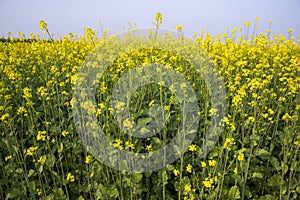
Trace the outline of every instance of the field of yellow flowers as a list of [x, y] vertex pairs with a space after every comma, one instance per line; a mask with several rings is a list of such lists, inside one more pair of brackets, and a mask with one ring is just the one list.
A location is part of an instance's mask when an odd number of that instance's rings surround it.
[[[163, 168], [156, 171], [143, 173], [130, 173], [113, 169], [101, 163], [88, 152], [81, 139], [74, 124], [72, 107], [75, 103], [72, 97], [77, 74], [85, 59], [95, 47], [105, 44], [105, 36], [98, 38], [91, 29], [86, 29], [85, 36], [80, 37], [70, 34], [57, 40], [52, 38], [46, 23], [41, 20], [40, 27], [45, 34], [43, 38], [33, 33], [28, 40], [22, 33], [19, 38], [10, 38], [0, 41], [0, 169], [0, 199], [192, 199], [299, 199], [300, 195], [300, 55], [299, 38], [294, 37], [290, 31], [288, 36], [272, 35], [270, 29], [265, 33], [249, 34], [251, 26], [248, 21], [244, 27], [214, 37], [205, 32], [194, 36], [193, 45], [199, 46], [206, 51], [221, 75], [226, 87], [226, 115], [222, 120], [222, 132], [216, 145], [205, 158], [200, 158], [203, 135], [208, 129], [207, 121], [218, 112], [210, 107], [204, 90], [197, 90], [201, 99], [200, 104], [206, 106], [201, 111], [201, 122], [195, 139], [181, 158]], [[109, 106], [111, 88], [127, 69], [143, 63], [149, 58], [161, 64], [181, 64], [183, 60], [172, 61], [171, 55], [163, 51], [155, 52], [146, 49], [140, 54], [133, 52], [118, 59], [99, 82], [96, 115], [106, 134], [112, 141], [112, 146], [117, 149], [138, 152], [150, 152], [162, 147], [171, 140], [178, 127], [179, 108], [169, 90], [156, 84], [141, 87], [134, 93], [130, 110], [135, 116], [136, 121], [124, 120], [123, 125], [129, 129], [136, 123], [144, 124], [149, 122], [149, 118], [146, 114], [155, 101], [161, 103], [165, 111], [172, 113], [167, 128], [156, 136], [145, 139], [138, 139], [125, 136], [115, 122], [112, 113], [123, 109], [125, 105], [121, 101], [113, 108]], [[177, 70], [183, 73], [196, 87], [203, 88], [204, 83], [201, 77], [196, 75], [189, 79], [189, 75], [194, 73], [191, 68], [183, 67]], [[161, 15], [156, 17], [156, 29], [161, 25]], [[177, 25], [177, 31], [181, 33], [182, 27]]]

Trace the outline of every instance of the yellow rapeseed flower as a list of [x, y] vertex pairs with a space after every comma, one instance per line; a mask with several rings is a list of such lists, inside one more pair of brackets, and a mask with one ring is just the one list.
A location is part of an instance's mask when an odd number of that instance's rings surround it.
[[213, 183], [213, 179], [211, 178], [205, 178], [205, 181], [204, 179], [203, 183], [206, 188], [211, 188]]
[[233, 174], [238, 174], [238, 168], [236, 166], [233, 172], [235, 173]]
[[201, 167], [204, 168], [208, 167], [207, 166], [207, 164], [206, 163], [202, 161], [201, 163]]
[[5, 161], [7, 161], [13, 158], [12, 157], [10, 154], [10, 156], [6, 156], [5, 159]]
[[189, 184], [184, 186], [184, 191], [187, 193], [191, 192], [191, 185]]
[[129, 130], [133, 129], [134, 126], [134, 122], [132, 121], [128, 118], [126, 118], [123, 122], [124, 129], [125, 127], [128, 131]]
[[29, 147], [26, 151], [26, 155], [31, 156], [33, 156], [35, 152], [38, 148], [38, 146], [34, 147]]
[[155, 19], [159, 24], [162, 23], [162, 14], [158, 12], [155, 14], [155, 18], [154, 16]]
[[189, 173], [192, 173], [192, 165], [190, 164], [189, 163], [186, 167], [186, 171]]
[[41, 156], [38, 160], [37, 162], [43, 164], [45, 163], [46, 159], [44, 156]]
[[212, 167], [216, 166], [217, 163], [216, 160], [208, 160], [209, 166], [213, 166]]
[[45, 131], [38, 131], [37, 138], [38, 142], [40, 140], [45, 141], [46, 139], [47, 132]]
[[193, 152], [197, 150], [197, 146], [193, 144], [189, 146], [189, 151]]
[[69, 135], [69, 132], [65, 130], [63, 132], [62, 130], [62, 134], [61, 132], [62, 136], [66, 137], [65, 136]]
[[40, 29], [41, 31], [46, 30], [44, 31], [48, 31], [48, 24], [44, 21], [42, 19], [39, 23]]
[[92, 159], [92, 156], [88, 155], [87, 157], [86, 155], [85, 162], [87, 164], [89, 164]]
[[27, 110], [24, 106], [20, 106], [18, 109], [17, 113], [20, 115], [28, 116], [27, 115]]
[[152, 149], [152, 145], [150, 144], [151, 145], [147, 145], [146, 148], [147, 151], [151, 151]]
[[125, 144], [125, 148], [128, 149], [133, 150], [135, 148], [134, 144], [128, 141], [126, 141]]
[[245, 160], [244, 159], [244, 153], [240, 153], [238, 156], [238, 160], [241, 161]]
[[66, 179], [68, 182], [74, 182], [75, 180], [74, 174], [73, 176], [71, 173], [68, 173]]
[[225, 142], [223, 146], [223, 148], [227, 149], [229, 152], [231, 149], [231, 148], [235, 143], [234, 138], [226, 138]]
[[42, 196], [43, 192], [42, 194], [42, 190], [37, 188], [36, 190], [38, 195], [38, 196]]
[[174, 169], [173, 172], [175, 176], [178, 176], [180, 173], [180, 171], [176, 169]]
[[176, 29], [177, 31], [181, 31], [182, 30], [182, 26], [180, 25], [176, 25]]

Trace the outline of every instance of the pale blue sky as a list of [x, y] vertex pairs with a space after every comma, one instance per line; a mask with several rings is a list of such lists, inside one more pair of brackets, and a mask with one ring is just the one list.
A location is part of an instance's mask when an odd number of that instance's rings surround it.
[[99, 21], [101, 21], [104, 29], [108, 29], [111, 34], [115, 31], [120, 32], [123, 27], [128, 27], [127, 21], [136, 22], [138, 27], [152, 27], [153, 17], [157, 11], [163, 13], [163, 22], [162, 27], [166, 28], [175, 29], [177, 23], [182, 25], [186, 35], [191, 36], [194, 32], [198, 33], [208, 27], [208, 32], [212, 34], [222, 33], [226, 32], [226, 25], [231, 29], [242, 26], [244, 21], [249, 21], [253, 22], [256, 16], [260, 18], [258, 23], [259, 27], [258, 31], [265, 31], [268, 27], [269, 18], [273, 20], [272, 29], [274, 33], [287, 35], [288, 28], [293, 28], [293, 35], [300, 35], [300, 0], [217, 0], [147, 0], [108, 0], [104, 1], [100, 0], [51, 0], [47, 1], [35, 0], [0, 0], [0, 37], [4, 37], [9, 30], [15, 37], [18, 31], [24, 32], [28, 37], [30, 32], [37, 33], [41, 33], [38, 26], [40, 20], [44, 20], [48, 23], [51, 34], [64, 36], [69, 32], [83, 34], [83, 28], [88, 27], [100, 31]]

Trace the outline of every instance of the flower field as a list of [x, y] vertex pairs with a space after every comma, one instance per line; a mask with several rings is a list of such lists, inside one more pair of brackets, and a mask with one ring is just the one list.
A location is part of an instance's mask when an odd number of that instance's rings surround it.
[[[146, 63], [156, 63], [173, 67], [189, 81], [196, 92], [201, 109], [199, 113], [200, 121], [196, 137], [179, 159], [158, 170], [141, 173], [131, 173], [114, 169], [103, 164], [89, 152], [80, 137], [73, 119], [73, 108], [76, 103], [73, 97], [74, 85], [78, 83], [78, 72], [89, 54], [97, 47], [108, 45], [109, 36], [104, 33], [100, 38], [90, 29], [85, 29], [85, 35], [80, 37], [70, 34], [59, 39], [53, 39], [46, 23], [41, 21], [40, 26], [45, 36], [32, 34], [28, 40], [21, 32], [19, 38], [11, 38], [0, 40], [0, 170], [0, 199], [166, 199], [300, 199], [300, 53], [299, 38], [294, 37], [290, 30], [287, 36], [272, 34], [271, 28], [264, 33], [252, 33], [250, 22], [245, 23], [243, 27], [215, 36], [203, 32], [199, 35], [194, 35], [191, 44], [194, 48], [201, 47], [207, 53], [224, 82], [226, 93], [226, 114], [218, 125], [223, 128], [220, 137], [206, 157], [201, 157], [204, 138], [209, 126], [209, 120], [218, 115], [218, 110], [211, 106], [203, 77], [197, 75], [197, 71], [186, 63], [183, 59], [163, 50], [146, 49], [141, 52], [133, 51], [118, 58], [99, 80], [96, 94], [97, 108], [92, 111], [88, 101], [79, 105], [89, 113], [94, 113], [114, 149], [139, 153], [155, 151], [161, 148], [172, 140], [180, 124], [180, 107], [170, 88], [165, 88], [163, 82], [138, 88], [131, 98], [129, 108], [132, 118], [127, 118], [122, 122], [123, 128], [129, 131], [136, 125], [146, 125], [152, 120], [147, 114], [158, 103], [168, 115], [167, 126], [156, 135], [148, 138], [135, 138], [124, 133], [115, 121], [113, 115], [124, 110], [125, 106], [124, 102], [118, 102], [112, 107], [111, 100], [112, 88], [127, 70]], [[160, 15], [156, 15], [156, 29], [160, 28], [162, 20]], [[173, 37], [172, 41], [183, 42], [180, 37]], [[178, 33], [182, 33], [182, 26], [177, 26]], [[141, 132], [147, 133], [147, 129], [140, 128]]]

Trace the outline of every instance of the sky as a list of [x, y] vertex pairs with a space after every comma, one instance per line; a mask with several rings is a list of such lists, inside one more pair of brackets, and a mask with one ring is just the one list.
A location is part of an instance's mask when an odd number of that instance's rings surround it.
[[250, 21], [254, 25], [254, 19], [258, 16], [258, 32], [267, 30], [270, 18], [273, 21], [271, 27], [273, 33], [287, 35], [288, 29], [293, 28], [292, 35], [300, 36], [300, 0], [179, 0], [108, 0], [104, 1], [100, 0], [51, 0], [47, 1], [35, 0], [0, 0], [0, 37], [7, 37], [7, 32], [11, 32], [13, 36], [18, 36], [19, 31], [24, 33], [28, 38], [30, 33], [41, 34], [39, 27], [39, 20], [45, 20], [50, 31], [56, 37], [64, 36], [71, 32], [80, 35], [84, 35], [84, 28], [91, 28], [101, 33], [103, 29], [107, 29], [109, 34], [122, 31], [122, 27], [129, 28], [128, 21], [133, 25], [135, 21], [138, 28], [148, 27], [155, 27], [153, 26], [155, 12], [159, 12], [163, 14], [163, 21], [162, 28], [175, 29], [177, 24], [182, 26], [186, 36], [191, 37], [193, 33], [199, 34], [202, 29], [213, 35], [226, 32], [226, 26], [230, 30], [236, 27], [243, 26], [244, 21]]

